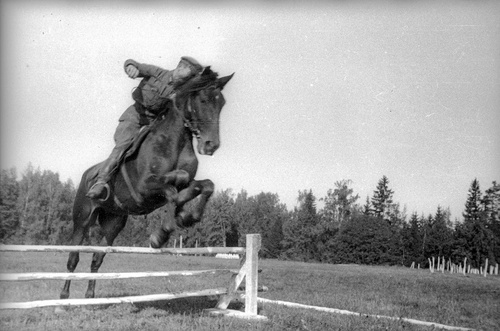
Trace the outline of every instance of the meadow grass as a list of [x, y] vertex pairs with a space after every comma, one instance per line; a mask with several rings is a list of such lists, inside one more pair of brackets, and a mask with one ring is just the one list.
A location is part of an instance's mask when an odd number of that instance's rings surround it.
[[[259, 275], [259, 283], [268, 287], [269, 291], [258, 295], [265, 298], [347, 310], [364, 314], [404, 317], [443, 324], [485, 330], [500, 330], [500, 277], [433, 273], [428, 271], [397, 267], [316, 264], [273, 260], [261, 260], [259, 266], [263, 271]], [[53, 308], [41, 308], [29, 310], [5, 310], [0, 312], [0, 330], [217, 330], [430, 330], [433, 328], [396, 321], [366, 317], [334, 314], [316, 311], [285, 307], [267, 303], [259, 304], [259, 314], [269, 317], [267, 322], [259, 322], [206, 316], [202, 310], [215, 307], [218, 298], [200, 297], [157, 302], [87, 307], [72, 307], [56, 314]], [[227, 272], [213, 275], [122, 280], [105, 280], [97, 282], [96, 297], [111, 297], [189, 291], [227, 286], [230, 276]], [[107, 254], [100, 272], [156, 271], [228, 268], [235, 269], [239, 267], [239, 261], [218, 259], [212, 257], [139, 255], [135, 254]], [[0, 260], [2, 272], [66, 272], [66, 253], [2, 253]], [[0, 282], [0, 296], [2, 301], [25, 301], [58, 298], [64, 281], [31, 281], [27, 282]], [[88, 281], [72, 281], [71, 298], [83, 298]], [[77, 272], [89, 272], [91, 255], [82, 253]], [[243, 309], [242, 304], [233, 303], [230, 308]]]

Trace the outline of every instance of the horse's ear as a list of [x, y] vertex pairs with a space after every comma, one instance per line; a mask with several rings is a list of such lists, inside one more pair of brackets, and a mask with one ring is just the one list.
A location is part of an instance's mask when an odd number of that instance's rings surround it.
[[227, 83], [233, 77], [234, 73], [228, 76], [222, 77], [218, 79], [218, 83], [217, 86], [222, 90]]
[[211, 67], [209, 66], [205, 67], [204, 66], [202, 73], [201, 72], [202, 77], [203, 75], [207, 75], [211, 73], [212, 73]]

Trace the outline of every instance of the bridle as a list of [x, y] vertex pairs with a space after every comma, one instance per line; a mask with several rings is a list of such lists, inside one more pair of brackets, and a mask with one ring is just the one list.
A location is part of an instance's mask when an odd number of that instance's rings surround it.
[[[200, 130], [195, 126], [195, 124], [200, 123], [215, 123], [219, 124], [220, 121], [194, 121], [190, 119], [185, 116], [185, 112], [180, 112], [180, 110], [178, 109], [176, 101], [174, 96], [172, 99], [172, 104], [174, 105], [174, 109], [179, 112], [182, 113], [183, 120], [184, 122], [184, 126], [189, 129], [192, 134], [193, 135], [198, 139], [200, 138], [200, 134], [201, 134]], [[186, 105], [186, 109], [189, 115], [190, 114], [195, 114], [200, 111], [194, 107], [193, 106], [193, 101], [194, 97], [195, 96], [191, 95], [187, 98]], [[212, 86], [208, 86], [203, 89], [207, 89], [211, 87]]]
[[[196, 123], [191, 120], [187, 119], [183, 111], [182, 116], [183, 116], [184, 126], [189, 129], [193, 136], [194, 135], [198, 140], [200, 137], [200, 133], [201, 133], [199, 129], [194, 127], [193, 123]], [[188, 97], [187, 104], [187, 110], [190, 114], [194, 114], [197, 110], [194, 110], [192, 106], [192, 97]], [[176, 104], [174, 107], [177, 108]]]

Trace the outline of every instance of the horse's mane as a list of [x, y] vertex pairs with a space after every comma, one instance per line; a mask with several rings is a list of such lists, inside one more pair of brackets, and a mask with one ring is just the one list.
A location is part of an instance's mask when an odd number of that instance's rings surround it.
[[[212, 71], [209, 66], [204, 68], [204, 70], [184, 83], [180, 85], [175, 87], [176, 95], [181, 96], [189, 96], [196, 92], [203, 90], [217, 83], [218, 74]], [[164, 116], [158, 116], [150, 125], [148, 131], [157, 127], [163, 123], [165, 119], [165, 114], [172, 109], [172, 105], [170, 105], [159, 114]]]
[[[216, 86], [218, 74], [212, 71], [209, 66], [204, 68], [204, 70], [184, 83], [175, 87], [175, 91], [177, 96], [189, 97], [191, 95], [199, 91], [206, 89], [212, 85]], [[171, 104], [159, 114], [163, 116], [158, 116], [151, 124], [149, 130], [153, 129], [157, 127], [163, 123], [165, 119], [165, 114], [173, 108]], [[179, 97], [176, 98], [179, 99]]]
[[177, 93], [179, 95], [189, 95], [193, 93], [204, 89], [215, 83], [217, 80], [218, 74], [212, 71], [210, 67], [206, 67], [203, 72], [195, 76], [180, 86], [176, 87]]

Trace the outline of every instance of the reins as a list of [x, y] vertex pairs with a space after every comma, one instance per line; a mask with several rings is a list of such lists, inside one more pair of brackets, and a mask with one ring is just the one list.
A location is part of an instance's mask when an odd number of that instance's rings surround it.
[[[176, 95], [175, 93], [171, 99], [172, 100], [173, 110], [182, 116], [185, 127], [189, 129], [192, 134], [199, 139], [200, 134], [200, 130], [195, 127], [194, 124], [199, 123], [220, 123], [220, 121], [195, 121], [188, 119], [185, 115], [185, 111], [180, 111], [177, 105]], [[200, 110], [194, 108], [192, 104], [193, 100], [193, 96], [191, 94], [187, 99], [186, 104], [187, 112], [190, 114], [194, 114]], [[209, 89], [210, 86], [204, 87]], [[198, 89], [198, 91], [203, 89]]]

